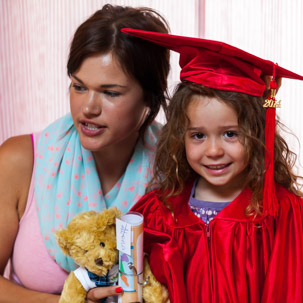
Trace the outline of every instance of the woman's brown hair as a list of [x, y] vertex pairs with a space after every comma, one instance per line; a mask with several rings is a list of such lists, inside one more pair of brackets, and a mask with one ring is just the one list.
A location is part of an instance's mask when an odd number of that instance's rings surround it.
[[71, 44], [67, 68], [67, 73], [70, 76], [78, 70], [85, 59], [95, 55], [111, 52], [118, 61], [124, 72], [139, 83], [143, 90], [145, 99], [150, 110], [149, 116], [141, 128], [140, 133], [143, 134], [145, 129], [154, 119], [158, 113], [161, 106], [166, 110], [166, 100], [167, 78], [170, 68], [168, 50], [153, 43], [125, 34], [120, 31], [123, 28], [131, 28], [164, 33], [168, 33], [169, 29], [167, 22], [159, 13], [152, 9], [143, 7], [139, 8], [119, 6], [115, 6], [107, 4], [95, 13], [77, 28]]
[[[189, 120], [186, 114], [186, 110], [194, 95], [217, 98], [233, 108], [238, 116], [239, 134], [245, 148], [247, 157], [248, 164], [246, 170], [246, 186], [250, 187], [253, 193], [252, 201], [246, 210], [248, 214], [262, 213], [262, 199], [265, 169], [264, 169], [264, 155], [266, 151], [264, 143], [264, 133], [266, 112], [263, 106], [264, 100], [262, 97], [255, 97], [243, 93], [218, 90], [187, 82], [184, 82], [179, 84], [173, 97], [169, 105], [167, 115], [168, 122], [163, 128], [158, 144], [154, 167], [154, 176], [150, 183], [149, 189], [155, 187], [159, 188], [162, 194], [161, 198], [165, 201], [167, 197], [178, 194], [184, 190], [185, 184], [198, 177], [189, 165], [186, 158], [185, 147], [185, 136], [188, 126]], [[302, 193], [299, 189], [298, 178], [292, 170], [296, 160], [296, 154], [291, 151], [286, 142], [280, 134], [279, 130], [282, 125], [277, 117], [275, 137], [274, 176], [276, 182], [292, 192], [302, 197]]]

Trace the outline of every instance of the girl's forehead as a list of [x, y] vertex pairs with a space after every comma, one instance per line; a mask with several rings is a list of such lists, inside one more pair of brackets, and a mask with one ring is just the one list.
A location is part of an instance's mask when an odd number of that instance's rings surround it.
[[190, 108], [202, 108], [204, 107], [206, 111], [209, 107], [215, 107], [219, 109], [224, 108], [234, 111], [234, 109], [232, 105], [227, 101], [221, 99], [217, 97], [213, 97], [195, 94], [191, 97], [187, 106], [187, 110]]
[[196, 94], [194, 94], [190, 99], [189, 105], [191, 104], [200, 105], [200, 106], [204, 104], [205, 105], [211, 101], [213, 99], [218, 99], [214, 97], [212, 97]]
[[195, 96], [189, 104], [187, 108], [186, 113], [191, 125], [200, 126], [204, 126], [206, 127], [211, 124], [213, 125], [215, 124], [221, 127], [228, 125], [230, 126], [234, 126], [238, 125], [238, 116], [234, 108], [220, 99], [215, 97]]

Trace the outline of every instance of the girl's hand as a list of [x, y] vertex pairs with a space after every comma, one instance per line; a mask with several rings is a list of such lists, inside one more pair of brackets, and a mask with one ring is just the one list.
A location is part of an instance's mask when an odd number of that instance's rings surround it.
[[90, 290], [89, 291], [87, 295], [86, 303], [94, 303], [98, 302], [99, 303], [101, 299], [112, 296], [116, 296], [120, 294], [122, 294], [123, 290], [122, 287], [118, 286], [111, 286], [109, 287], [97, 287]]

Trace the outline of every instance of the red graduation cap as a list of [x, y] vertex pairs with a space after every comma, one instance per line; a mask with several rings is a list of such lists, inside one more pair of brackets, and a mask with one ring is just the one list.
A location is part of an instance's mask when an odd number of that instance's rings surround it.
[[196, 38], [179, 36], [125, 28], [120, 31], [128, 34], [150, 41], [177, 52], [181, 54], [179, 62], [181, 68], [180, 79], [204, 85], [211, 88], [241, 92], [256, 96], [262, 96], [265, 89], [264, 81], [259, 77], [262, 75], [272, 75], [274, 66], [275, 66], [275, 76], [303, 80], [303, 77], [279, 66], [268, 60], [265, 60], [232, 46], [222, 42]]
[[188, 37], [124, 28], [121, 31], [127, 34], [150, 41], [169, 49], [178, 52], [180, 55], [179, 64], [181, 68], [180, 77], [181, 81], [188, 81], [204, 85], [205, 86], [216, 89], [240, 92], [255, 96], [263, 96], [266, 86], [261, 77], [263, 75], [272, 75], [273, 79], [271, 85], [272, 94], [265, 104], [266, 109], [265, 144], [267, 151], [265, 154], [265, 165], [266, 169], [264, 185], [263, 204], [263, 214], [277, 215], [278, 211], [278, 204], [276, 200], [274, 184], [274, 165], [273, 161], [274, 157], [275, 112], [275, 108], [278, 107], [275, 98], [275, 92], [276, 86], [275, 77], [280, 77], [303, 80], [302, 76], [285, 69], [270, 61], [260, 58], [235, 47], [222, 42], [197, 38]]

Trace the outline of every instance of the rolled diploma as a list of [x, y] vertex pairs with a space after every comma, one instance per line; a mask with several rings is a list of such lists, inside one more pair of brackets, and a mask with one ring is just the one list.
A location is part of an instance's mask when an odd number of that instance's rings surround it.
[[[143, 272], [143, 216], [139, 213], [133, 212], [129, 212], [121, 216], [122, 225], [117, 223], [117, 242], [124, 241], [123, 244], [128, 247], [120, 251], [118, 243], [117, 244], [119, 251], [119, 284], [123, 289], [123, 294], [119, 298], [119, 303], [142, 302], [142, 292]], [[130, 241], [128, 242], [126, 238], [130, 232]]]

